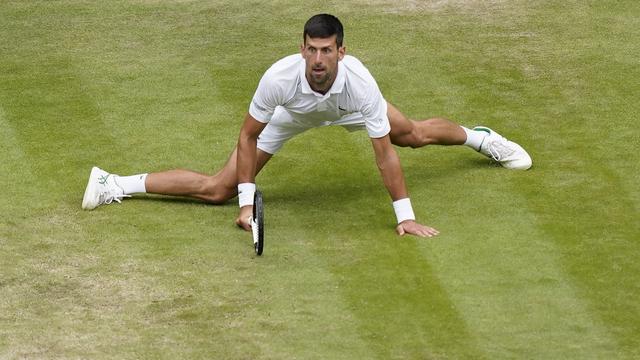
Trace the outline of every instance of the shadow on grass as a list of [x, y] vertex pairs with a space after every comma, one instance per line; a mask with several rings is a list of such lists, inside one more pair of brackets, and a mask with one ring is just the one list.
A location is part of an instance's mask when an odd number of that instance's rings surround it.
[[151, 194], [139, 194], [125, 200], [128, 202], [138, 201], [145, 202], [152, 202], [172, 204], [194, 205], [209, 206], [223, 207], [232, 206], [236, 204], [231, 200], [230, 200], [223, 204], [212, 204], [205, 202], [205, 201], [187, 197], [171, 196], [167, 195]]

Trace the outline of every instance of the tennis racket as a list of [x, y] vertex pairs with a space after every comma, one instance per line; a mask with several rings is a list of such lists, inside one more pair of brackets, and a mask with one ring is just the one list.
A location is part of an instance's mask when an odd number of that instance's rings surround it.
[[253, 214], [251, 223], [252, 227], [254, 247], [255, 251], [258, 256], [262, 255], [264, 247], [264, 216], [263, 199], [261, 191], [257, 190], [255, 192], [254, 199]]

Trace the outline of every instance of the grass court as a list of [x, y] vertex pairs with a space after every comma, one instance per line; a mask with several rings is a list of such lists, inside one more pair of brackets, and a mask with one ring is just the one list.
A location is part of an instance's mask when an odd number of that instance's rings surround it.
[[[640, 199], [639, 183], [640, 3], [636, 1], [478, 1], [321, 1], [310, 4], [293, 1], [239, 1], [83, 0], [33, 1], [3, 0], [0, 9], [0, 359], [636, 359], [640, 357]], [[86, 213], [79, 205], [92, 165], [123, 175], [182, 167], [211, 173], [223, 165], [234, 146], [243, 117], [262, 73], [277, 59], [298, 51], [304, 22], [319, 11], [337, 15], [344, 24], [347, 52], [367, 64], [387, 99], [413, 118], [444, 116], [467, 126], [485, 125], [520, 143], [532, 156], [535, 166], [528, 172], [506, 171], [465, 147], [399, 149], [417, 219], [442, 231], [435, 239], [395, 236], [393, 210], [376, 168], [367, 132], [349, 133], [339, 128], [318, 129], [291, 140], [256, 179], [265, 196], [267, 241], [263, 257], [254, 256], [250, 234], [236, 229], [237, 203], [214, 207], [188, 200], [143, 195]]]

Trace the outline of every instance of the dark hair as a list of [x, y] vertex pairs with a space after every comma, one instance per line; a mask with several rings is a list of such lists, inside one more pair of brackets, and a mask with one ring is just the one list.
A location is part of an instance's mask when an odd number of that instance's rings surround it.
[[336, 42], [338, 48], [342, 46], [344, 36], [343, 27], [337, 17], [329, 14], [319, 14], [310, 18], [306, 23], [304, 27], [303, 37], [303, 41], [305, 44], [307, 35], [311, 38], [328, 38], [336, 34]]

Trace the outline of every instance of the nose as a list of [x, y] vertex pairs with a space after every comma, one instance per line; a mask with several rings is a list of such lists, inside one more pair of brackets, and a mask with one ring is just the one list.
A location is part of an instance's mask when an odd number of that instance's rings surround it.
[[318, 64], [322, 63], [322, 55], [321, 51], [317, 51], [314, 58], [314, 62]]

